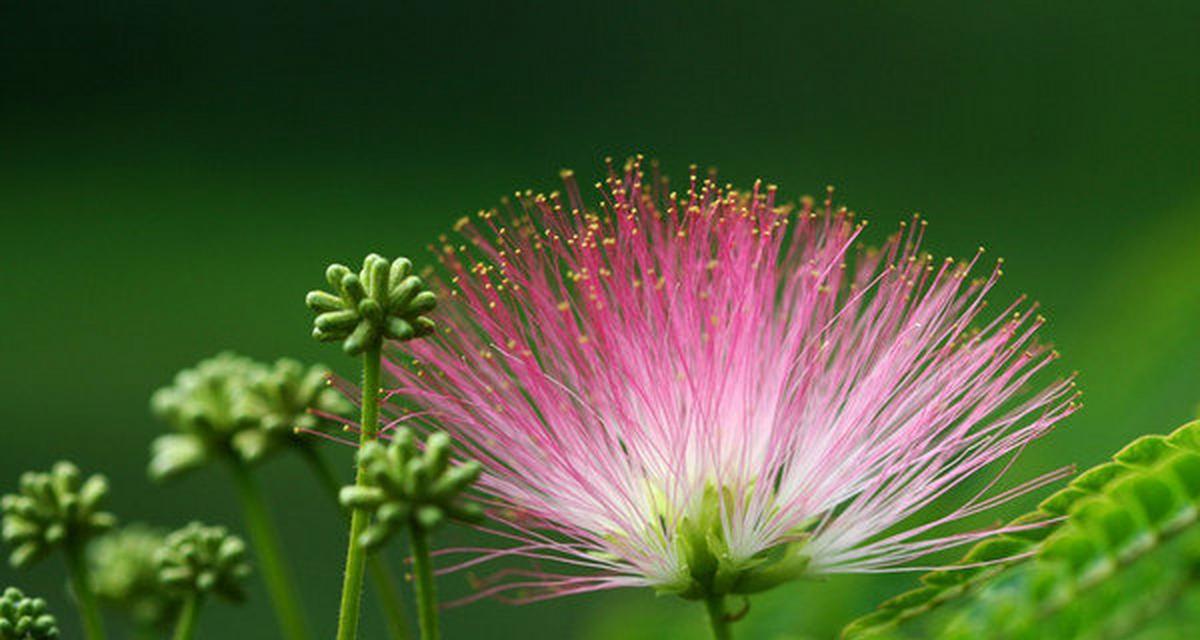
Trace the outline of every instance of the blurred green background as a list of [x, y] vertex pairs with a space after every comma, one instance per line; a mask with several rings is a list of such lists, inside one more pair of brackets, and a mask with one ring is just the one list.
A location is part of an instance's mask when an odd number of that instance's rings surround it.
[[[552, 189], [560, 166], [596, 177], [605, 155], [651, 154], [678, 176], [692, 162], [717, 166], [730, 181], [774, 180], [792, 198], [837, 184], [839, 200], [871, 217], [874, 241], [916, 209], [929, 218], [928, 247], [938, 254], [969, 255], [979, 243], [1008, 260], [1002, 296], [1028, 292], [1052, 320], [1045, 332], [1063, 352], [1059, 376], [1078, 368], [1086, 408], [1027, 455], [1017, 474], [1066, 463], [1093, 464], [1138, 433], [1167, 430], [1196, 413], [1200, 387], [1200, 2], [812, 3], [412, 3], [210, 2], [7, 2], [0, 10], [0, 214], [3, 218], [0, 320], [0, 482], [9, 490], [20, 472], [65, 457], [112, 477], [114, 509], [124, 518], [177, 526], [192, 518], [241, 526], [229, 484], [214, 468], [169, 487], [152, 486], [143, 475], [149, 440], [161, 429], [146, 412], [148, 394], [180, 368], [226, 347], [265, 359], [287, 354], [324, 362], [351, 376], [355, 363], [312, 342], [302, 294], [321, 283], [326, 262], [355, 260], [368, 250], [415, 256], [455, 219], [521, 187]], [[445, 614], [447, 638], [573, 638], [700, 637], [700, 607], [623, 591], [516, 608], [488, 601]], [[263, 470], [319, 637], [332, 636], [344, 543], [335, 513], [295, 460], [279, 459]], [[913, 575], [799, 584], [756, 600], [743, 637], [831, 636], [843, 621], [911, 583]], [[212, 605], [202, 614], [201, 638], [274, 638], [271, 611], [257, 583], [248, 608]], [[19, 575], [0, 566], [0, 580], [49, 597], [71, 639], [79, 634], [56, 562]], [[447, 593], [468, 590], [460, 574], [442, 580]], [[365, 637], [378, 637], [377, 616], [368, 613]]]

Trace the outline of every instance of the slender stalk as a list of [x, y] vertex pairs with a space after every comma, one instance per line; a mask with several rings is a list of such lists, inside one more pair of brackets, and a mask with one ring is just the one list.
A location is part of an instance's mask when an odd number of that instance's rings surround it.
[[258, 485], [245, 466], [235, 461], [229, 461], [243, 508], [246, 525], [277, 619], [285, 638], [292, 640], [309, 640], [310, 636], [294, 581], [283, 557], [278, 533], [269, 515], [265, 500]]
[[198, 618], [199, 602], [200, 596], [197, 594], [190, 594], [184, 601], [179, 616], [173, 636], [173, 640], [192, 640], [195, 631], [196, 623]]
[[[359, 543], [359, 539], [369, 522], [370, 514], [362, 509], [354, 509], [351, 518], [348, 547], [338, 625], [337, 640], [355, 640], [357, 633], [366, 553]], [[360, 444], [364, 444], [375, 438], [378, 427], [381, 345], [378, 341], [363, 352], [363, 360]], [[362, 487], [365, 483], [365, 471], [360, 465], [356, 472], [356, 484]]]
[[732, 635], [731, 624], [727, 616], [725, 609], [725, 600], [724, 596], [713, 595], [706, 598], [705, 603], [711, 627], [714, 640], [732, 640]]
[[411, 634], [399, 587], [394, 577], [381, 557], [373, 554], [367, 559], [367, 568], [372, 580], [374, 591], [387, 620], [387, 626], [391, 640], [411, 640]]
[[414, 585], [416, 596], [421, 640], [437, 640], [440, 636], [436, 590], [428, 541], [428, 533], [414, 521], [409, 526], [413, 563]]
[[85, 636], [89, 640], [105, 640], [106, 636], [100, 611], [88, 576], [87, 566], [84, 556], [84, 546], [80, 541], [72, 540], [65, 545], [66, 563], [72, 592], [82, 620]]
[[[377, 554], [368, 554], [367, 570], [372, 581], [375, 594], [385, 615], [388, 635], [391, 640], [410, 640], [411, 636], [402, 598], [395, 579], [383, 558]], [[337, 505], [340, 483], [324, 456], [315, 448], [304, 448], [304, 458], [312, 470]]]

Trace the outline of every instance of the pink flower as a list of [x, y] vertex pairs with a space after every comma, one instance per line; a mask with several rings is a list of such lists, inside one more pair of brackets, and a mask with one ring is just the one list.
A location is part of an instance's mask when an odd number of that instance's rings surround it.
[[942, 533], [940, 528], [1064, 476], [1062, 469], [999, 493], [988, 488], [941, 518], [912, 517], [984, 467], [1015, 454], [1077, 408], [1071, 380], [1035, 387], [1031, 378], [1057, 356], [1033, 339], [1043, 320], [1020, 300], [988, 319], [983, 298], [1000, 276], [999, 264], [983, 279], [968, 279], [978, 260], [937, 262], [919, 250], [925, 222], [914, 218], [877, 250], [856, 248], [864, 224], [843, 208], [780, 205], [773, 185], [739, 192], [695, 175], [677, 193], [633, 160], [621, 172], [610, 168], [598, 209], [588, 207], [568, 171], [563, 194], [518, 194], [515, 211], [480, 213], [478, 223], [463, 219], [437, 253], [449, 273], [437, 337], [405, 346], [416, 361], [389, 365], [397, 396], [421, 409], [396, 421], [421, 420], [449, 431], [486, 470], [479, 483], [510, 546], [500, 550], [444, 550], [476, 554], [448, 571], [508, 554], [559, 561], [570, 570], [507, 571], [515, 579], [483, 589], [481, 596], [519, 588], [526, 600], [620, 586], [646, 586], [691, 597], [755, 592], [806, 573], [870, 572], [909, 569], [917, 558], [997, 532]]

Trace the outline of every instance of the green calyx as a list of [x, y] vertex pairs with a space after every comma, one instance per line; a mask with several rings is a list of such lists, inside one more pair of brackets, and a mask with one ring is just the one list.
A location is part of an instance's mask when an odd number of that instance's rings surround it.
[[174, 621], [182, 602], [177, 594], [162, 589], [159, 581], [157, 557], [166, 540], [165, 532], [142, 525], [135, 524], [112, 531], [96, 539], [88, 548], [89, 574], [93, 591], [102, 603], [127, 614], [138, 627], [164, 629]]
[[17, 568], [24, 568], [34, 563], [56, 548], [71, 544], [81, 544], [89, 538], [114, 526], [116, 522], [115, 516], [100, 509], [101, 503], [108, 491], [108, 483], [104, 476], [97, 474], [84, 479], [78, 468], [70, 462], [61, 461], [55, 464], [48, 473], [28, 472], [20, 477], [19, 493], [6, 495], [0, 501], [0, 508], [3, 512], [2, 538], [12, 549], [9, 558], [10, 564]]
[[437, 299], [420, 277], [412, 273], [412, 264], [406, 257], [391, 261], [376, 254], [370, 254], [364, 259], [362, 268], [357, 274], [345, 266], [336, 263], [328, 267], [325, 276], [334, 293], [317, 290], [307, 293], [306, 303], [317, 315], [314, 322], [313, 338], [325, 342], [341, 341], [346, 354], [357, 355], [387, 339], [405, 341], [431, 334], [435, 328], [434, 321], [425, 315], [436, 307]]
[[328, 369], [319, 365], [307, 367], [294, 360], [282, 359], [268, 365], [225, 351], [177, 374], [172, 385], [156, 391], [152, 398], [152, 411], [176, 431], [162, 436], [153, 442], [149, 474], [153, 479], [162, 480], [208, 463], [216, 456], [230, 454], [240, 462], [254, 463], [287, 446], [309, 446], [311, 440], [297, 435], [296, 430], [317, 430], [328, 422], [312, 412], [336, 414], [350, 409], [348, 403], [327, 384]]
[[465, 500], [461, 494], [480, 476], [481, 467], [475, 460], [452, 466], [450, 460], [450, 439], [444, 432], [433, 433], [427, 440], [423, 451], [419, 450], [411, 429], [397, 429], [389, 445], [376, 440], [366, 443], [358, 452], [359, 465], [365, 472], [365, 484], [343, 487], [339, 498], [345, 507], [370, 511], [375, 516], [358, 541], [365, 547], [373, 550], [384, 544], [391, 535], [409, 525], [429, 530], [448, 520], [474, 522], [482, 519], [483, 513], [479, 504]]
[[0, 640], [51, 640], [60, 638], [56, 620], [48, 611], [46, 602], [40, 598], [28, 598], [20, 590], [11, 587], [6, 589], [0, 597]]
[[748, 595], [765, 591], [803, 576], [808, 567], [810, 559], [805, 552], [807, 533], [798, 530], [791, 541], [766, 550], [746, 559], [737, 559], [731, 553], [724, 535], [722, 520], [722, 500], [726, 509], [732, 508], [735, 498], [727, 488], [719, 491], [710, 485], [706, 490], [698, 508], [690, 515], [685, 517], [675, 533], [674, 546], [688, 572], [675, 583], [661, 586], [657, 589], [663, 593], [675, 594], [687, 599], [700, 599], [729, 595]]
[[245, 599], [245, 593], [241, 583], [250, 573], [245, 544], [240, 537], [230, 534], [224, 527], [204, 525], [196, 521], [167, 536], [157, 554], [156, 561], [159, 582], [170, 590], [182, 596], [213, 594], [237, 603]]

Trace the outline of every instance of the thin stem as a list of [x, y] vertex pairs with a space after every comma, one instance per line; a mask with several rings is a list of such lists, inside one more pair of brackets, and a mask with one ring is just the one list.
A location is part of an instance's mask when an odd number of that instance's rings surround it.
[[433, 573], [427, 532], [414, 521], [409, 526], [413, 563], [414, 583], [416, 595], [421, 640], [436, 640], [440, 637], [436, 589]]
[[725, 600], [724, 596], [714, 595], [706, 598], [705, 602], [714, 640], [732, 640], [732, 635], [731, 624], [725, 610]]
[[82, 621], [85, 633], [85, 637], [89, 640], [105, 640], [106, 636], [100, 611], [89, 580], [87, 566], [84, 556], [84, 547], [81, 541], [71, 540], [65, 546], [66, 561], [71, 587]]
[[381, 556], [373, 554], [367, 559], [367, 568], [371, 577], [375, 594], [386, 617], [389, 636], [392, 640], [411, 640], [411, 634], [399, 587], [394, 577]]
[[195, 630], [198, 615], [200, 598], [198, 594], [190, 594], [185, 599], [182, 606], [173, 636], [173, 640], [192, 640]]
[[237, 491], [243, 507], [246, 526], [260, 566], [260, 571], [266, 584], [276, 617], [284, 636], [290, 640], [309, 640], [310, 636], [294, 581], [282, 554], [278, 533], [271, 519], [259, 486], [246, 467], [236, 461], [230, 461]]
[[[356, 639], [366, 554], [358, 541], [369, 522], [370, 514], [362, 509], [354, 509], [351, 518], [348, 547], [338, 625], [337, 640], [352, 640]], [[378, 427], [381, 345], [377, 342], [363, 352], [363, 360], [360, 444], [365, 444], [375, 438]], [[366, 480], [364, 469], [359, 465], [356, 472], [356, 485], [363, 486]]]
[[[371, 578], [376, 596], [384, 613], [389, 637], [393, 640], [410, 640], [411, 636], [402, 598], [395, 579], [383, 558], [377, 554], [368, 554], [367, 570]], [[333, 500], [337, 505], [340, 483], [324, 456], [315, 448], [307, 447], [303, 449], [305, 460]]]

